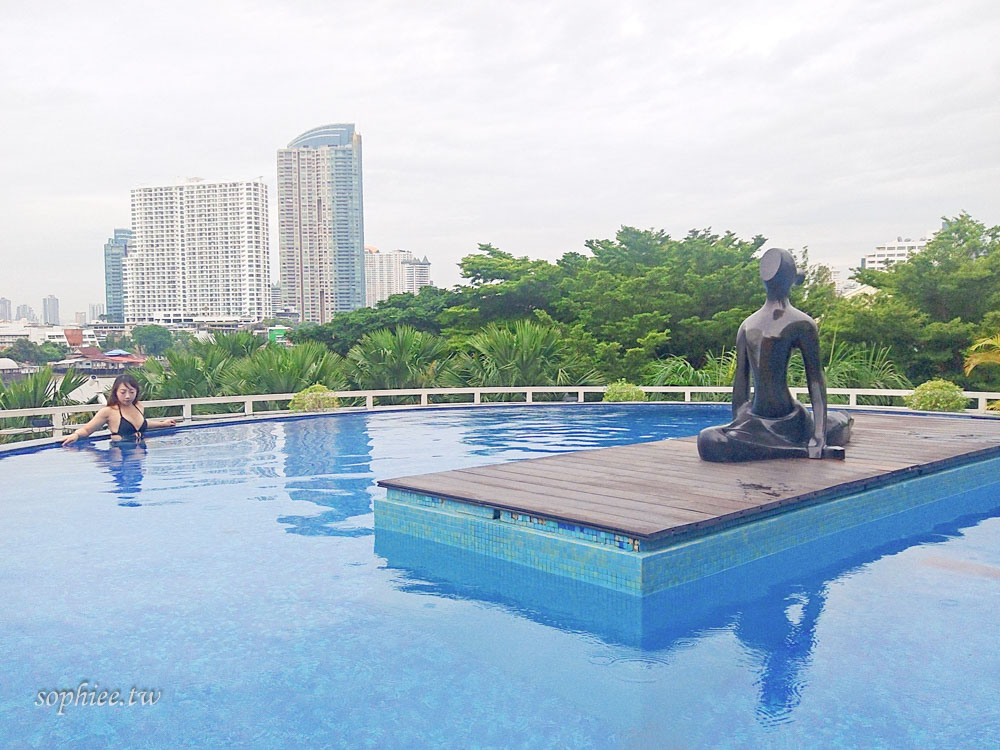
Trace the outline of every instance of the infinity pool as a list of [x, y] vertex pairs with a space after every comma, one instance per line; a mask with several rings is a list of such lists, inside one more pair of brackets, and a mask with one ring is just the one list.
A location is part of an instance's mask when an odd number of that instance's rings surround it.
[[[48, 449], [0, 456], [0, 747], [525, 748], [869, 748], [992, 748], [1000, 735], [1000, 484], [991, 484], [644, 600], [622, 597], [375, 530], [371, 510], [377, 479], [683, 435], [726, 420], [728, 408], [703, 405], [554, 405], [367, 413], [201, 427], [151, 435], [145, 449], [121, 448], [101, 439], [75, 449]], [[103, 690], [119, 692], [121, 705], [96, 705]], [[77, 691], [60, 713], [59, 691]]]

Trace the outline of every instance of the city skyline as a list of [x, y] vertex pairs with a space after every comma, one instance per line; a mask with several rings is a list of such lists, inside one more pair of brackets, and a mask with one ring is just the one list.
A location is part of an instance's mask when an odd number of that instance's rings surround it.
[[[661, 228], [676, 237], [707, 226], [794, 249], [808, 246], [812, 260], [853, 267], [872, 247], [900, 234], [912, 236], [963, 210], [989, 225], [1000, 223], [1000, 116], [997, 109], [1000, 9], [988, 1], [848, 3], [816, 10], [790, 2], [693, 4], [636, 2], [614, 6], [531, 2], [517, 9], [446, 3], [430, 9], [376, 0], [363, 6], [249, 3], [241, 7], [238, 35], [228, 9], [185, 2], [149, 9], [100, 2], [65, 6], [57, 15], [31, 5], [8, 8], [0, 35], [0, 83], [6, 95], [3, 152], [6, 174], [0, 208], [6, 231], [0, 242], [0, 293], [36, 307], [52, 292], [70, 314], [103, 297], [102, 247], [112, 228], [129, 226], [129, 189], [196, 174], [209, 179], [262, 176], [276, 196], [275, 148], [291, 134], [324, 122], [353, 122], [365, 136], [365, 236], [380, 247], [405, 247], [434, 261], [436, 283], [447, 287], [460, 281], [456, 261], [486, 241], [514, 254], [554, 260], [567, 251], [583, 252], [586, 239], [612, 237], [620, 225]], [[277, 265], [277, 200], [271, 203], [271, 262]], [[117, 44], [94, 46], [113, 18]], [[296, 56], [284, 55], [277, 39], [296, 39]], [[127, 101], [128, 117], [108, 117]], [[184, 56], [177, 56], [177, 39], [186, 39]]]

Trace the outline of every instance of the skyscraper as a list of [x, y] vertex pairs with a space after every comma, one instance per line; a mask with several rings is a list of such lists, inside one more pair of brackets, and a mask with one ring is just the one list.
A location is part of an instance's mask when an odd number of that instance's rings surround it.
[[307, 131], [277, 152], [278, 180], [280, 282], [283, 304], [298, 311], [302, 321], [325, 323], [334, 313], [357, 309], [365, 305], [365, 263], [364, 259], [361, 137], [352, 124], [330, 124]]
[[267, 189], [263, 180], [210, 182], [192, 178], [176, 185], [138, 188], [132, 191], [132, 224], [134, 235], [123, 264], [124, 318], [127, 323], [189, 323], [197, 321], [242, 320], [260, 321], [270, 314]]
[[60, 325], [59, 306], [59, 300], [53, 295], [49, 295], [42, 300], [43, 316], [43, 323], [47, 325]]
[[123, 285], [122, 272], [124, 259], [128, 253], [133, 234], [131, 229], [113, 229], [113, 235], [104, 246], [106, 300], [107, 320], [114, 323], [124, 323], [124, 316]]
[[15, 316], [15, 320], [25, 320], [31, 323], [37, 323], [37, 317], [31, 306], [26, 304], [17, 305]]
[[0, 297], [0, 320], [4, 321], [8, 321], [12, 320], [12, 301], [4, 297]]
[[89, 322], [95, 321], [105, 314], [105, 305], [100, 303], [92, 303], [88, 305], [88, 312], [87, 317]]

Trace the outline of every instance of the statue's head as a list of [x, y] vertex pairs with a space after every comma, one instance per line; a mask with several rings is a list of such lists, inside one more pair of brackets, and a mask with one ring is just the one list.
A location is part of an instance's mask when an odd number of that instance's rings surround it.
[[770, 248], [762, 255], [760, 263], [760, 275], [770, 297], [779, 298], [787, 297], [793, 284], [801, 284], [805, 276], [797, 271], [794, 257], [788, 250], [779, 248]]

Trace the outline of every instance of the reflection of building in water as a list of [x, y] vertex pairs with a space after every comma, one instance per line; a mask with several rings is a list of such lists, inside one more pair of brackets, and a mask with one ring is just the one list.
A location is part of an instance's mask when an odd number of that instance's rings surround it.
[[361, 536], [374, 533], [367, 521], [360, 527], [353, 523], [341, 528], [334, 525], [371, 512], [370, 495], [373, 479], [367, 420], [364, 415], [341, 415], [329, 417], [311, 418], [284, 422], [284, 467], [285, 485], [291, 499], [312, 502], [327, 509], [317, 515], [279, 517], [278, 522], [290, 525], [289, 531], [306, 535]]

